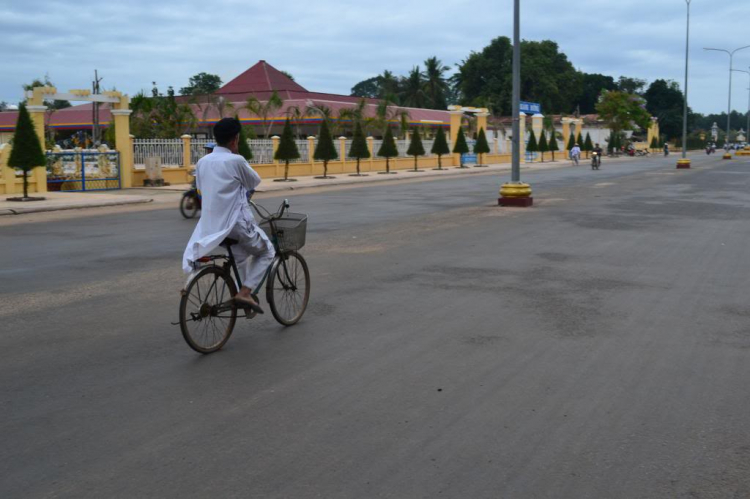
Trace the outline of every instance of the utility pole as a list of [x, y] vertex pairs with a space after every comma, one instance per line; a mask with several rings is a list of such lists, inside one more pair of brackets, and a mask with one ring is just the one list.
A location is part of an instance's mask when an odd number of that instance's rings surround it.
[[[99, 102], [94, 101], [92, 108], [92, 141], [95, 148], [101, 141], [99, 117]], [[100, 83], [103, 78], [98, 78], [98, 72], [96, 69], [94, 80], [92, 83], [92, 94], [97, 96], [100, 92]]]
[[525, 131], [520, 128], [520, 99], [521, 77], [520, 0], [514, 0], [514, 21], [512, 75], [512, 125], [513, 129], [511, 182], [503, 184], [500, 189], [500, 197], [498, 201], [500, 206], [528, 207], [533, 205], [532, 191], [530, 185], [520, 181], [520, 150]]
[[691, 0], [686, 0], [687, 8], [687, 23], [686, 40], [685, 63], [685, 74], [684, 95], [683, 118], [682, 154], [682, 159], [678, 160], [677, 164], [677, 168], [690, 168], [690, 161], [687, 157], [687, 133], [688, 111], [688, 74], [689, 52], [690, 17], [690, 6]]

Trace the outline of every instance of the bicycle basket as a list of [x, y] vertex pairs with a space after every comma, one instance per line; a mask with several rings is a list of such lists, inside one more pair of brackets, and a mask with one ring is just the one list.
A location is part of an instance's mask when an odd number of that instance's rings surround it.
[[306, 237], [307, 215], [295, 213], [287, 213], [281, 218], [272, 220], [273, 226], [275, 229], [275, 235], [272, 231], [270, 221], [264, 221], [259, 224], [260, 226], [272, 241], [276, 239], [278, 246], [280, 250], [299, 250], [305, 245]]

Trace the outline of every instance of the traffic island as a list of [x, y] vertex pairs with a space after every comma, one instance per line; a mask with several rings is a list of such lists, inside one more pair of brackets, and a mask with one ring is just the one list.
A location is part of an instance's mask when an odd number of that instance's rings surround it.
[[688, 169], [691, 167], [691, 163], [690, 159], [685, 158], [683, 159], [678, 159], [676, 168], [679, 169]]
[[499, 206], [508, 207], [529, 207], [533, 205], [532, 189], [529, 184], [517, 182], [515, 183], [506, 183], [501, 186], [499, 194], [501, 195], [498, 201]]

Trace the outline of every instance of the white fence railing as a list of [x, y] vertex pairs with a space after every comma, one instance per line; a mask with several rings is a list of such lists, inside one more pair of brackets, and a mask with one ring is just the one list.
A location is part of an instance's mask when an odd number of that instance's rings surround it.
[[[136, 168], [143, 170], [147, 157], [159, 157], [163, 166], [183, 166], [183, 139], [135, 139], [134, 144], [134, 163]], [[250, 162], [254, 164], [268, 164], [273, 163], [273, 141], [269, 139], [254, 139], [247, 141], [253, 154], [253, 158]], [[206, 154], [204, 147], [206, 143], [213, 142], [208, 139], [192, 139], [190, 143], [191, 164], [196, 164], [198, 160]], [[290, 161], [290, 163], [309, 163], [310, 143], [307, 139], [295, 140], [300, 154], [300, 159]], [[409, 141], [405, 140], [395, 140], [400, 157], [407, 157]], [[431, 149], [435, 140], [422, 140], [425, 153], [425, 157], [432, 157]], [[373, 156], [377, 159], [377, 154], [382, 144], [382, 140], [373, 140]], [[341, 151], [341, 140], [335, 138], [333, 141], [340, 160], [342, 156]], [[348, 154], [352, 143], [351, 139], [347, 139], [344, 144], [347, 160], [351, 159]], [[498, 150], [502, 153], [507, 152], [504, 141], [500, 141]], [[495, 148], [494, 140], [490, 142], [490, 148], [494, 154]]]
[[136, 139], [134, 142], [134, 164], [136, 168], [145, 168], [146, 158], [153, 157], [160, 157], [162, 166], [182, 166], [183, 162], [183, 143], [181, 139]]

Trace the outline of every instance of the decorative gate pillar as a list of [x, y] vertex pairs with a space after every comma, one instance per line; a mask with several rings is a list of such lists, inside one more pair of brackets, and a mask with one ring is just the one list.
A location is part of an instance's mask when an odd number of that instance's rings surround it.
[[[577, 141], [580, 135], [582, 140], [583, 139], [582, 132], [583, 120], [579, 118], [574, 120], [575, 128], [575, 140]], [[584, 145], [579, 143], [579, 147]]]
[[128, 188], [133, 187], [133, 146], [130, 133], [130, 116], [132, 112], [129, 108], [130, 100], [128, 96], [116, 91], [103, 92], [105, 96], [118, 99], [112, 106], [110, 112], [113, 118], [115, 129], [115, 147], [119, 154], [120, 166], [121, 184], [123, 188]]
[[532, 129], [538, 141], [540, 140], [543, 129], [543, 123], [544, 115], [537, 113], [532, 116]]
[[563, 146], [563, 150], [567, 150], [570, 137], [571, 129], [570, 131], [570, 126], [573, 120], [570, 118], [562, 118], [562, 126], [563, 142], [564, 142]]
[[481, 108], [475, 115], [477, 119], [477, 135], [480, 130], [484, 129], [486, 135], [487, 131], [487, 119], [490, 114], [486, 108]]
[[522, 112], [519, 115], [519, 123], [520, 135], [519, 139], [520, 151], [521, 163], [525, 163], [526, 151], [526, 114]]

